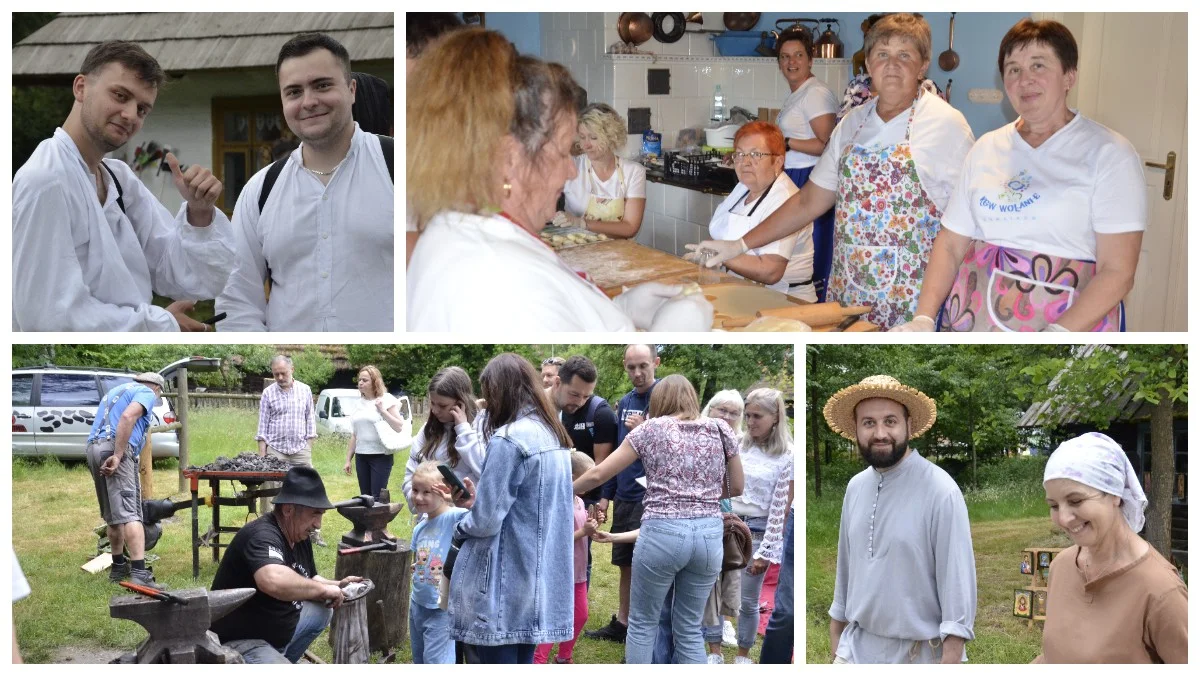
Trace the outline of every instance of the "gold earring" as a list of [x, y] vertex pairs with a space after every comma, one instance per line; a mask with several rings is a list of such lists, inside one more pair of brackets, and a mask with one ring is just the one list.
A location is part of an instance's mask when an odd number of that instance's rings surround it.
[[512, 185], [506, 182], [502, 186], [505, 192], [505, 198], [507, 199], [511, 197]]

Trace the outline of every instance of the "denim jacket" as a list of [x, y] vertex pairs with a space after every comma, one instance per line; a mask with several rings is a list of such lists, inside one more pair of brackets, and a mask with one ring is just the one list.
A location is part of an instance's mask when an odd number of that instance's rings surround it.
[[451, 579], [448, 603], [453, 639], [482, 646], [552, 643], [568, 640], [573, 636], [573, 495], [569, 450], [562, 447], [550, 429], [533, 416], [531, 407], [511, 423], [495, 430], [489, 442], [473, 508], [459, 523], [454, 538], [463, 539]]

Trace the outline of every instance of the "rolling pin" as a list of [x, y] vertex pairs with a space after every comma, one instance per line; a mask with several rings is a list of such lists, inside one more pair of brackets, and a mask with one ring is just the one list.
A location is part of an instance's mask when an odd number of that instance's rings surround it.
[[774, 316], [782, 318], [799, 320], [813, 327], [839, 323], [844, 317], [843, 309], [839, 303], [835, 302], [824, 303], [777, 308], [764, 309], [757, 312], [756, 317]]

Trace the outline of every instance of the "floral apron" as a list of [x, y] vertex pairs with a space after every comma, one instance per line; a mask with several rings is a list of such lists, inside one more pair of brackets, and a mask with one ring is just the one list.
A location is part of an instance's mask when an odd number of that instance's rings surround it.
[[[1096, 266], [1094, 262], [1076, 260], [974, 241], [959, 269], [955, 282], [939, 317], [941, 330], [961, 332], [1016, 331], [1039, 331], [1054, 322], [1071, 307], [1077, 296], [1095, 275]], [[1124, 326], [1123, 303], [1117, 303], [1090, 331], [1120, 331]]]
[[[625, 198], [597, 198], [594, 191], [593, 169], [589, 160], [587, 168], [589, 195], [587, 204], [583, 215], [585, 219], [609, 222], [617, 222], [622, 220], [624, 214]], [[619, 158], [616, 167], [621, 193], [625, 190], [625, 178]]]
[[[915, 99], [909, 111], [904, 141], [893, 145], [870, 148], [854, 144], [853, 140], [862, 129], [861, 124], [841, 154], [835, 218], [835, 246], [828, 299], [848, 305], [869, 305], [873, 308], [865, 318], [885, 330], [913, 319], [923, 275], [940, 223], [940, 213], [921, 184], [911, 152], [910, 137], [916, 106]], [[876, 99], [867, 105], [877, 105]]]

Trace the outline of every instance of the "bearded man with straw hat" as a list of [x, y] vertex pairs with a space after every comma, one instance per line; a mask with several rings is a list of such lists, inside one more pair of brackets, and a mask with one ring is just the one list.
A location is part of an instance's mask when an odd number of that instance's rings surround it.
[[840, 521], [834, 599], [829, 611], [833, 663], [956, 663], [966, 660], [964, 643], [972, 639], [976, 605], [976, 573], [967, 510], [960, 488], [946, 472], [908, 447], [909, 441], [929, 431], [937, 417], [935, 400], [889, 376], [875, 375], [833, 394], [824, 409], [825, 420], [834, 431], [856, 443], [868, 468], [854, 476], [847, 484]]

